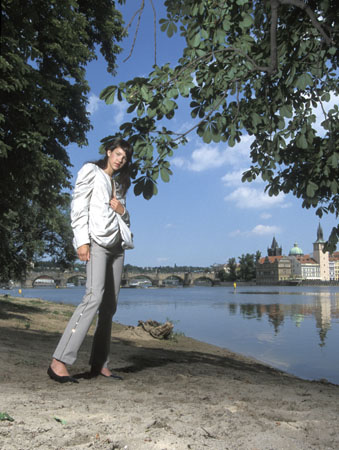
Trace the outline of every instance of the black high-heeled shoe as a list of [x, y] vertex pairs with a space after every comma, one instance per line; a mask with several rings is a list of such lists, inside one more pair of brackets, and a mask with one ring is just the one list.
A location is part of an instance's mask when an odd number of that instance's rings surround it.
[[50, 365], [47, 371], [47, 373], [51, 379], [57, 382], [62, 383], [70, 382], [75, 383], [79, 383], [79, 382], [76, 378], [69, 376], [60, 376], [55, 373], [51, 367]]
[[112, 373], [110, 374], [112, 375], [105, 375], [101, 373], [99, 375], [104, 377], [107, 378], [112, 378], [118, 380], [122, 380], [124, 379], [120, 376], [116, 374]]
[[124, 379], [120, 376], [114, 373], [111, 373], [111, 375], [103, 375], [105, 374], [101, 373], [101, 369], [96, 368], [98, 367], [92, 366], [90, 373], [92, 377], [102, 376], [106, 378], [112, 378], [118, 380], [122, 380]]

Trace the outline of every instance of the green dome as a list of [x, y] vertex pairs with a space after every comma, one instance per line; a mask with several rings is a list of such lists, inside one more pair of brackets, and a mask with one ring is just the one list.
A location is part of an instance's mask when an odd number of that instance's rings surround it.
[[291, 250], [290, 249], [289, 256], [300, 256], [304, 254], [302, 250], [298, 245], [296, 242]]

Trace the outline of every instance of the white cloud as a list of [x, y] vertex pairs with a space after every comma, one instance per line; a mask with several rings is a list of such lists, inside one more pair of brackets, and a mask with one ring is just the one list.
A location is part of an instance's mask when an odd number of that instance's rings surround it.
[[175, 166], [173, 167], [184, 168], [186, 166], [187, 162], [184, 158], [180, 157], [173, 157], [171, 161], [171, 165]]
[[119, 126], [124, 122], [124, 118], [129, 105], [128, 104], [125, 100], [121, 101], [117, 101], [113, 104], [114, 112], [113, 110], [114, 119], [113, 117], [114, 123], [115, 125], [119, 125]]
[[273, 216], [269, 213], [265, 213], [267, 212], [260, 214], [260, 218], [264, 219], [266, 220], [271, 218]]
[[[234, 171], [231, 171], [227, 173], [223, 176], [221, 180], [224, 182], [225, 186], [235, 187], [238, 186], [243, 186], [242, 178], [243, 174], [247, 169], [245, 168], [241, 168]], [[250, 183], [252, 187], [255, 182], [255, 185], [258, 185], [258, 182], [262, 184], [262, 180], [258, 177]]]
[[86, 110], [91, 114], [92, 114], [98, 110], [101, 102], [100, 98], [94, 94], [91, 94], [89, 97], [89, 102], [87, 105]]
[[245, 135], [241, 136], [241, 141], [233, 147], [227, 147], [227, 164], [232, 166], [241, 167], [245, 167], [243, 166], [249, 167], [251, 161], [250, 158], [250, 147], [254, 139], [253, 136]]
[[217, 146], [209, 145], [205, 144], [192, 152], [191, 159], [188, 163], [188, 168], [193, 171], [200, 172], [202, 171], [219, 167], [225, 164], [227, 160], [227, 151], [221, 151]]
[[237, 237], [241, 236], [248, 237], [255, 235], [257, 236], [272, 235], [278, 234], [280, 232], [280, 228], [277, 226], [272, 225], [270, 226], [262, 225], [260, 224], [255, 226], [252, 230], [248, 231], [242, 231], [238, 229], [237, 229], [233, 231], [228, 234], [230, 237]]
[[280, 232], [280, 228], [276, 226], [270, 226], [264, 225], [258, 224], [260, 225], [257, 225], [252, 229], [251, 234], [258, 235], [272, 235], [276, 234]]
[[215, 145], [217, 144], [204, 144], [197, 146], [195, 150], [191, 153], [190, 158], [176, 157], [172, 159], [172, 164], [177, 167], [187, 169], [192, 171], [199, 172], [220, 167], [225, 165], [239, 168], [240, 167], [249, 166], [250, 162], [249, 154], [250, 152], [250, 145], [254, 138], [247, 135], [242, 137], [241, 142], [233, 147], [229, 147], [225, 144]]
[[239, 169], [241, 170], [238, 170], [226, 173], [222, 178], [222, 183], [223, 181], [226, 186], [235, 186], [240, 185], [242, 184], [241, 180], [244, 169]]
[[235, 203], [235, 206], [241, 209], [263, 209], [278, 205], [281, 206], [285, 199], [284, 193], [279, 193], [279, 196], [270, 197], [269, 195], [258, 189], [250, 188], [246, 186], [243, 186], [236, 189], [224, 198], [226, 202], [231, 202]]

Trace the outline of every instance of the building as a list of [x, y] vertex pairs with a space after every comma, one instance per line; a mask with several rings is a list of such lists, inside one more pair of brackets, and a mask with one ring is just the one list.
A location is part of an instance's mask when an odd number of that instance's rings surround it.
[[320, 223], [317, 232], [317, 238], [313, 245], [313, 255], [304, 254], [303, 250], [295, 242], [287, 257], [282, 255], [282, 249], [278, 244], [274, 236], [271, 247], [267, 249], [268, 256], [261, 258], [256, 265], [256, 280], [258, 284], [272, 284], [289, 281], [296, 282], [304, 280], [325, 281], [335, 280], [339, 282], [339, 252], [335, 252], [331, 255], [324, 251], [325, 242], [323, 238], [323, 233]]
[[292, 264], [289, 258], [285, 256], [265, 256], [267, 257], [260, 258], [256, 266], [256, 282], [259, 284], [274, 284], [281, 281], [291, 279], [292, 274], [291, 269]]
[[269, 247], [267, 250], [268, 257], [269, 256], [282, 256], [282, 247], [279, 247], [277, 242], [274, 236], [273, 239], [270, 249]]
[[334, 252], [333, 254], [329, 256], [329, 272], [330, 280], [333, 281], [339, 281], [339, 252]]
[[323, 237], [323, 233], [320, 223], [317, 232], [317, 240], [313, 244], [313, 257], [319, 266], [319, 274], [320, 280], [325, 281], [330, 281], [329, 264], [329, 253], [323, 251], [325, 244]]

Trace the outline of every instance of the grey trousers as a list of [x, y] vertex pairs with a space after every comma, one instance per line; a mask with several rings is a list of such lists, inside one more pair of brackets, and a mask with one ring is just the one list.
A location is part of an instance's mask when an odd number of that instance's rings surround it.
[[78, 351], [96, 314], [98, 313], [96, 328], [93, 340], [90, 364], [99, 369], [106, 367], [109, 361], [109, 356], [111, 336], [112, 319], [117, 307], [118, 295], [119, 293], [124, 261], [124, 252], [120, 243], [110, 248], [105, 248], [92, 241], [90, 248], [90, 259], [87, 263], [86, 269], [87, 275], [86, 292], [81, 302], [74, 312], [63, 334], [53, 355], [54, 358], [67, 364], [73, 364], [76, 360]]

